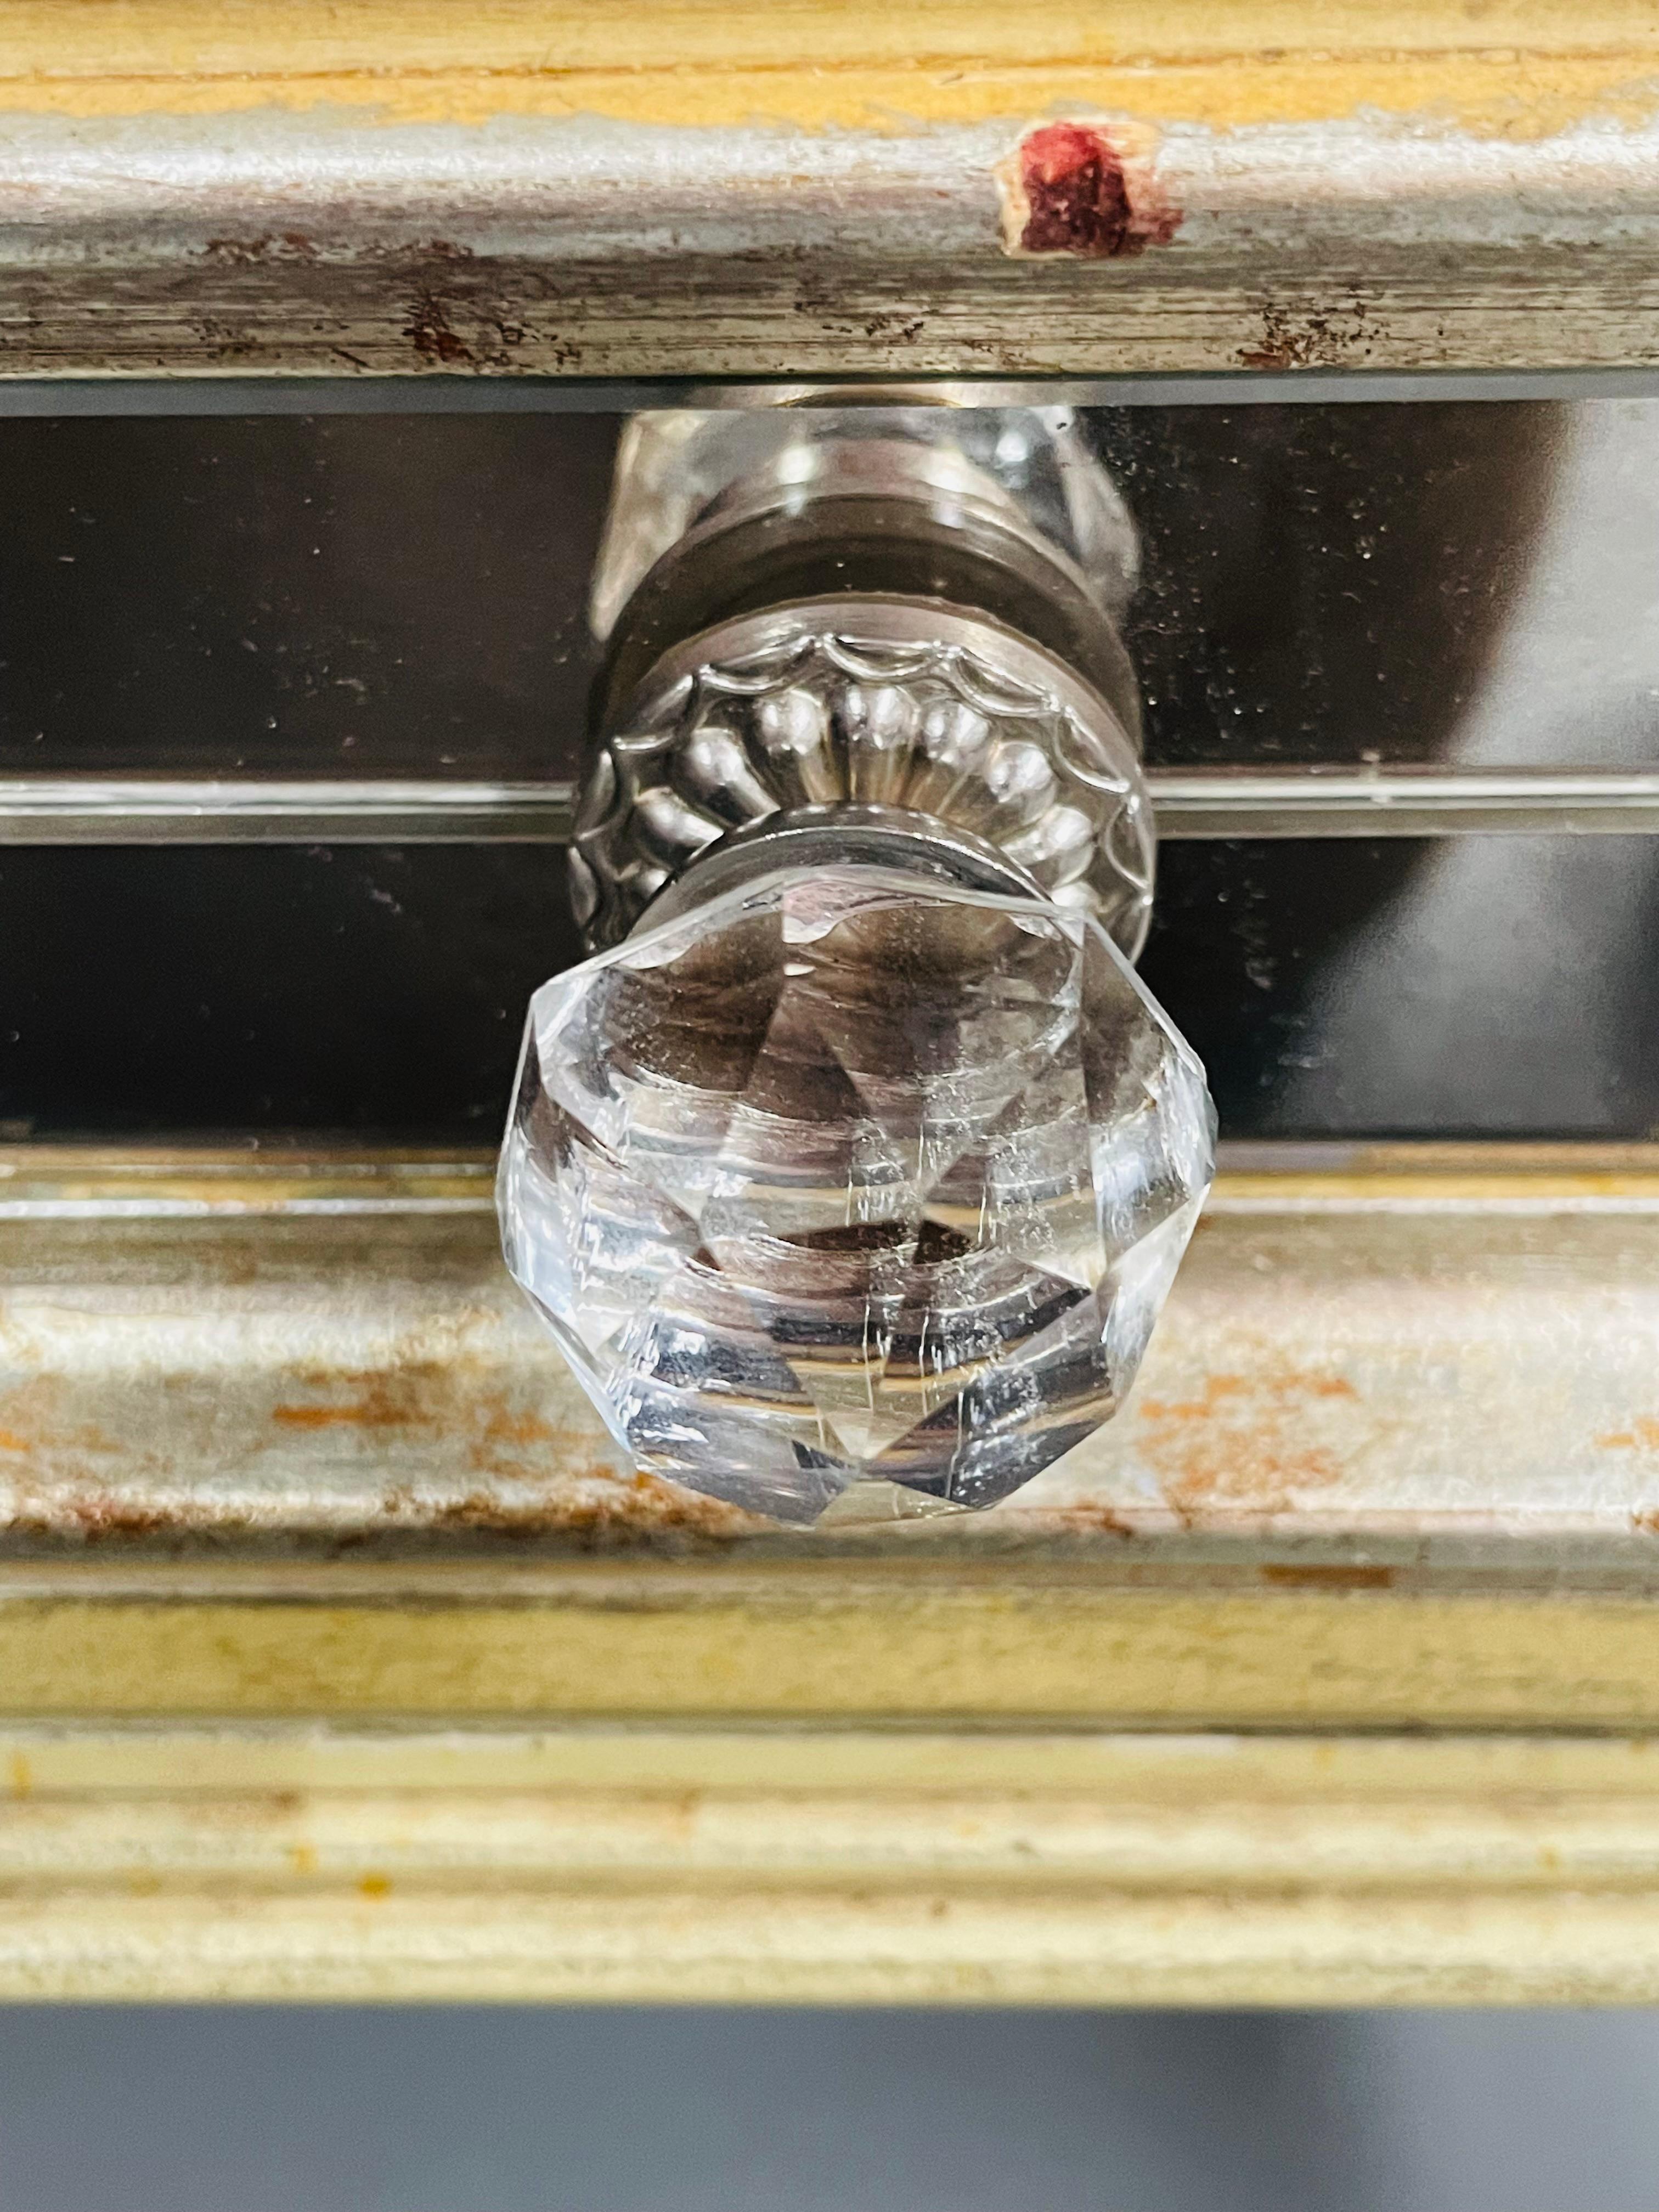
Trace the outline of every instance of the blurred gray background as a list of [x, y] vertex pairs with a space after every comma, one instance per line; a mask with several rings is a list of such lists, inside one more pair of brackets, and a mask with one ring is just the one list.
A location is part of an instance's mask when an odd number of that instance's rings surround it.
[[0, 2208], [10, 2212], [505, 2212], [579, 2208], [580, 2212], [1636, 2212], [1659, 2204], [1659, 2013], [1155, 2013], [1011, 2012], [0, 2007]]

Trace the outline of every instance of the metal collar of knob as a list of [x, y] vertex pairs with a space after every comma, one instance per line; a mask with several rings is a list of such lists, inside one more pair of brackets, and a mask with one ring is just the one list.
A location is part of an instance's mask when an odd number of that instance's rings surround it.
[[1131, 959], [1140, 949], [1151, 912], [1155, 845], [1137, 746], [1111, 705], [1049, 650], [982, 613], [933, 599], [848, 594], [743, 613], [673, 645], [655, 662], [600, 740], [581, 800], [569, 863], [576, 916], [597, 950], [769, 868], [860, 860], [1010, 896], [1039, 898], [1094, 915]]

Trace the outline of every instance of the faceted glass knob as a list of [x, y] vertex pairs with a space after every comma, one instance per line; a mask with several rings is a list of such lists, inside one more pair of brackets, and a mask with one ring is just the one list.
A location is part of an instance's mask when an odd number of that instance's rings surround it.
[[1200, 1066], [1091, 912], [1040, 897], [1004, 895], [891, 867], [853, 863], [775, 868], [690, 903], [545, 985], [534, 997], [497, 1188], [507, 1260], [632, 1462], [677, 1482], [786, 1520], [811, 1521], [857, 1485], [896, 1485], [891, 1496], [977, 1507], [1011, 1493], [1109, 1418], [1128, 1389], [1212, 1175], [1214, 1118]]

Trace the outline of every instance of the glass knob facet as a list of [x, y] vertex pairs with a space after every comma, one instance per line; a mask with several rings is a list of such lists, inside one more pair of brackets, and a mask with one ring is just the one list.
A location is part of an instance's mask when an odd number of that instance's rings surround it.
[[533, 1000], [499, 1188], [507, 1258], [632, 1461], [672, 1480], [786, 1520], [813, 1519], [854, 1483], [887, 1481], [957, 1505], [983, 1505], [1012, 1492], [1110, 1417], [1128, 1387], [1210, 1182], [1213, 1121], [1201, 1070], [1097, 921], [1076, 909], [859, 865], [769, 872], [636, 935], [544, 987]]

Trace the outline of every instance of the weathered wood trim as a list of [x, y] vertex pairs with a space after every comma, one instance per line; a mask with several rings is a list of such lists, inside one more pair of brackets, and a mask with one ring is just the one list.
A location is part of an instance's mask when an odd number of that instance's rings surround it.
[[[1152, 17], [1120, 2], [1022, 12], [969, 0], [891, 10], [817, 0], [791, 7], [607, 9], [584, 0], [496, 0], [482, 10], [313, 1], [259, 14], [178, 0], [0, 4], [0, 375], [479, 373], [604, 376], [945, 374], [1646, 365], [1659, 355], [1659, 28], [1636, 0], [1601, 0], [1571, 11], [1515, 0], [1471, 12], [1366, 0], [1318, 9], [1286, 0], [1182, 1]], [[1123, 226], [1079, 232], [1078, 252], [1009, 252], [1004, 189], [1025, 133], [1054, 117], [1082, 120], [1127, 193]]]
[[918, 1578], [1009, 1559], [1067, 1561], [1116, 1584], [1151, 1573], [1283, 1588], [1304, 1567], [1402, 1591], [1492, 1587], [1635, 1595], [1658, 1583], [1659, 1148], [1641, 1146], [1255, 1147], [1230, 1152], [1133, 1393], [1113, 1423], [991, 1514], [896, 1519], [887, 1492], [795, 1533], [618, 1465], [596, 1414], [501, 1267], [488, 1158], [0, 1148], [0, 1554], [118, 1569], [173, 1556], [314, 1560], [325, 1590], [364, 1560], [650, 1559], [902, 1560]]

